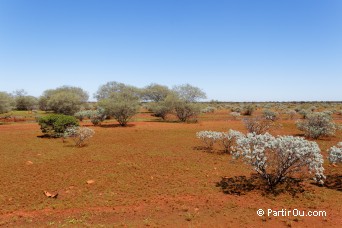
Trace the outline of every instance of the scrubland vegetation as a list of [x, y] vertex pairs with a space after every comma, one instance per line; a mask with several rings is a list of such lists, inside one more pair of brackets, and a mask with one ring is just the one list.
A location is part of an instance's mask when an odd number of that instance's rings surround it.
[[[156, 83], [140, 88], [116, 82], [109, 82], [99, 88], [95, 95], [97, 102], [88, 102], [89, 94], [81, 88], [67, 86], [46, 90], [40, 98], [34, 98], [21, 89], [13, 93], [0, 92], [0, 153], [2, 161], [1, 171], [3, 178], [0, 184], [2, 190], [0, 216], [0, 225], [11, 226], [63, 226], [67, 225], [86, 226], [193, 226], [208, 227], [222, 224], [250, 226], [335, 226], [340, 225], [342, 177], [342, 139], [341, 124], [342, 102], [281, 102], [240, 103], [212, 101], [203, 102], [207, 95], [199, 88], [186, 84], [170, 88]], [[260, 217], [255, 213], [259, 208], [317, 210], [327, 210], [327, 217]]]

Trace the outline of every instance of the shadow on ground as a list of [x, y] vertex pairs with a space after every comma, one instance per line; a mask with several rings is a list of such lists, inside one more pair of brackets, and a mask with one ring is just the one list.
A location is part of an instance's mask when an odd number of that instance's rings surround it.
[[276, 188], [271, 189], [267, 187], [267, 185], [263, 179], [259, 175], [255, 174], [248, 177], [244, 176], [226, 177], [222, 177], [221, 181], [216, 183], [216, 186], [221, 188], [225, 194], [238, 195], [244, 195], [252, 191], [259, 191], [263, 195], [278, 195], [284, 193], [288, 193], [294, 197], [297, 193], [301, 193], [305, 191], [302, 184], [302, 180], [297, 178], [287, 178], [277, 185]]
[[337, 190], [338, 191], [342, 191], [342, 175], [335, 174], [333, 175], [328, 175], [327, 174], [326, 179], [323, 185], [319, 185], [315, 183], [312, 184], [317, 185], [321, 187], [325, 187], [329, 189]]
[[133, 127], [136, 125], [134, 124], [127, 124], [126, 126], [122, 126], [119, 124], [102, 124], [104, 125], [99, 125], [99, 127], [104, 128], [110, 128], [121, 127], [125, 128], [126, 127]]

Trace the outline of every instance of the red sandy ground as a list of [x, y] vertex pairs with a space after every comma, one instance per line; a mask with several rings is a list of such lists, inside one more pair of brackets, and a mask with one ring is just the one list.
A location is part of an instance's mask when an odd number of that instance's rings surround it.
[[[231, 177], [243, 175], [250, 176], [251, 170], [239, 160], [233, 160], [230, 155], [220, 154], [217, 149], [211, 153], [200, 149], [202, 144], [195, 136], [196, 131], [204, 130], [227, 131], [229, 128], [244, 131], [241, 121], [230, 119], [227, 111], [222, 111], [212, 114], [205, 114], [197, 124], [188, 124], [156, 121], [147, 114], [142, 114], [136, 118], [148, 118], [144, 121], [133, 122], [126, 128], [119, 127], [112, 121], [101, 127], [91, 127], [97, 132], [84, 148], [74, 148], [71, 141], [63, 143], [61, 139], [38, 138], [41, 133], [36, 123], [20, 123], [0, 126], [0, 156], [1, 162], [0, 171], [1, 175], [0, 190], [0, 226], [19, 226], [38, 227], [71, 225], [76, 226], [109, 226], [196, 227], [279, 227], [283, 226], [302, 227], [341, 227], [341, 205], [342, 193], [336, 189], [314, 186], [309, 180], [305, 181], [305, 191], [293, 197], [288, 194], [263, 196], [259, 191], [253, 191], [241, 196], [224, 194], [216, 184], [223, 176]], [[327, 217], [264, 216], [260, 217], [255, 213], [260, 208], [266, 210], [296, 209], [308, 211], [326, 211]], [[282, 128], [274, 130], [270, 133], [297, 135], [301, 133], [296, 129], [294, 120], [284, 120]], [[322, 150], [323, 155], [327, 156], [326, 149], [342, 140], [342, 136], [339, 132], [335, 138], [317, 140]], [[325, 162], [326, 175], [341, 174], [342, 170], [341, 165], [334, 167]], [[44, 190], [59, 194], [57, 199], [48, 198], [43, 194]], [[94, 184], [87, 184], [86, 180], [94, 180]]]

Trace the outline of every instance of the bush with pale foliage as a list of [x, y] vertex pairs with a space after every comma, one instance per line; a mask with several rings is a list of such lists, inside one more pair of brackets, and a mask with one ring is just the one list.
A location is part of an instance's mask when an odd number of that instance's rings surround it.
[[213, 146], [215, 142], [221, 138], [221, 132], [209, 131], [199, 131], [201, 132], [197, 132], [196, 135], [197, 138], [202, 140], [206, 145], [208, 149], [212, 149]]
[[75, 145], [80, 147], [84, 145], [85, 141], [92, 137], [95, 133], [96, 132], [92, 129], [87, 127], [69, 127], [64, 133], [64, 138], [68, 138], [66, 137], [72, 138], [75, 143]]
[[297, 128], [302, 131], [304, 131], [306, 137], [314, 139], [318, 139], [319, 137], [326, 136], [334, 136], [337, 129], [337, 126], [333, 121], [331, 116], [325, 113], [321, 112], [316, 112], [318, 113], [313, 113], [308, 115], [305, 120], [299, 121], [297, 123]]
[[239, 119], [237, 118], [241, 116], [242, 115], [238, 112], [231, 112], [230, 114], [233, 118], [233, 119], [237, 120], [235, 119]]
[[230, 129], [228, 132], [222, 132], [220, 138], [219, 137], [219, 142], [221, 143], [223, 147], [225, 152], [230, 153], [234, 151], [235, 151], [236, 147], [236, 140], [239, 138], [244, 136], [241, 132]]
[[329, 155], [328, 158], [329, 162], [334, 164], [335, 163], [342, 163], [342, 142], [340, 142], [335, 146], [331, 147], [328, 151]]
[[212, 149], [214, 144], [218, 141], [222, 146], [225, 152], [230, 153], [235, 150], [236, 141], [238, 138], [243, 136], [243, 134], [238, 131], [232, 130], [231, 129], [227, 132], [206, 131], [201, 131], [196, 133], [197, 138], [201, 139], [206, 145], [208, 149]]
[[277, 119], [279, 115], [278, 113], [268, 109], [265, 109], [263, 112], [263, 116], [265, 119], [274, 121], [277, 120]]
[[270, 128], [275, 126], [275, 125], [272, 120], [266, 119], [262, 117], [253, 117], [249, 118], [245, 118], [244, 117], [243, 122], [246, 128], [249, 133], [263, 134], [267, 132]]
[[305, 173], [308, 169], [310, 173], [314, 173], [315, 177], [314, 178], [318, 183], [323, 184], [325, 177], [323, 173], [324, 169], [323, 166], [323, 159], [318, 144], [315, 142], [308, 141], [301, 137], [285, 136], [279, 136], [275, 137], [268, 133], [258, 135], [254, 133], [249, 133], [244, 137], [239, 137], [237, 141], [237, 150], [233, 155], [237, 158], [242, 157], [245, 163], [251, 166], [266, 182], [271, 189], [288, 177], [296, 173]]

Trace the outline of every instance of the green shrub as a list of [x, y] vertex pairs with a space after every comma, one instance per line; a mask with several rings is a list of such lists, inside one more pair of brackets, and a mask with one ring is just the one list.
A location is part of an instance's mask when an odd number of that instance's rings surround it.
[[245, 106], [242, 110], [241, 113], [243, 115], [251, 116], [254, 111], [254, 109], [253, 105], [249, 105]]
[[197, 117], [200, 112], [200, 108], [197, 104], [178, 101], [175, 105], [175, 113], [180, 122], [186, 122], [190, 121], [190, 118], [193, 122], [197, 122]]
[[53, 114], [42, 117], [39, 118], [38, 122], [43, 133], [50, 136], [55, 137], [61, 137], [66, 129], [69, 127], [75, 126], [79, 126], [79, 124], [76, 118], [72, 116], [70, 116], [59, 114]]

